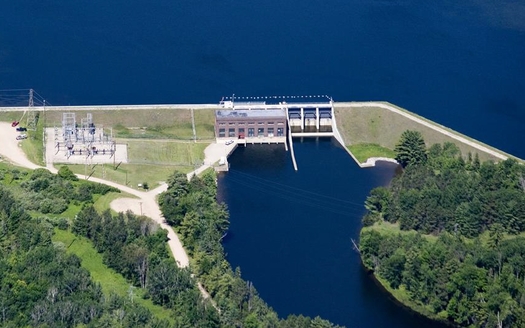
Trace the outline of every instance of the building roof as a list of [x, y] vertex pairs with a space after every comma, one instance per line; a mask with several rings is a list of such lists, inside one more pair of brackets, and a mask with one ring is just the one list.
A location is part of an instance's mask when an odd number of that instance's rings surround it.
[[216, 117], [219, 118], [260, 118], [279, 117], [286, 118], [286, 114], [284, 109], [272, 109], [262, 110], [254, 109], [252, 110], [216, 110]]

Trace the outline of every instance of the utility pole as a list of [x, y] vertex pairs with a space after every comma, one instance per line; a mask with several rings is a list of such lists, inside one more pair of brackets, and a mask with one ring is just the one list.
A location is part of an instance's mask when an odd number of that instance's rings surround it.
[[28, 130], [35, 131], [36, 129], [36, 118], [34, 110], [34, 90], [30, 88], [29, 93], [28, 110], [26, 122], [26, 126]]
[[46, 165], [47, 167], [46, 156], [46, 120], [45, 111], [46, 101], [44, 98], [43, 103], [43, 125], [43, 159], [44, 165]]

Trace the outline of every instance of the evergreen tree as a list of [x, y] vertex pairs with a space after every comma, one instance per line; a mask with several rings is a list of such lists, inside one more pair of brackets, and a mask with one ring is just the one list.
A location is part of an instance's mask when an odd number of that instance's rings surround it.
[[406, 130], [402, 134], [399, 143], [395, 146], [394, 150], [396, 153], [395, 159], [404, 167], [411, 165], [415, 165], [425, 163], [427, 159], [426, 146], [423, 137], [419, 131]]

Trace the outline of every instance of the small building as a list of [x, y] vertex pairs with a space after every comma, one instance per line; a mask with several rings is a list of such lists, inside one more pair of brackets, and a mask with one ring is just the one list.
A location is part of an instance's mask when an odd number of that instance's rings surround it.
[[287, 114], [284, 109], [250, 109], [230, 110], [224, 109], [216, 111], [215, 134], [217, 139], [244, 139], [248, 142], [256, 142], [257, 139], [264, 139], [269, 142], [284, 142], [286, 135]]

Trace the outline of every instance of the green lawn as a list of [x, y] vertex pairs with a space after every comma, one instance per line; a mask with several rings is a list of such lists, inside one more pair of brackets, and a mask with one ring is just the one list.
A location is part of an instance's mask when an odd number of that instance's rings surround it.
[[[384, 221], [379, 221], [381, 222], [376, 222], [373, 226], [367, 227], [362, 227], [362, 231], [370, 230], [374, 230], [382, 234], [400, 234], [398, 233], [405, 234], [414, 234], [418, 233], [414, 230], [409, 231], [405, 231], [400, 229], [399, 223], [392, 223]], [[438, 237], [433, 235], [428, 235], [422, 234], [423, 237], [432, 242], [436, 241]]]
[[95, 209], [99, 212], [102, 212], [108, 209], [110, 209], [110, 203], [114, 200], [118, 198], [136, 198], [135, 196], [124, 192], [110, 192], [105, 195], [95, 195], [94, 198], [94, 205]]
[[[377, 107], [346, 107], [342, 104], [336, 105], [334, 110], [337, 121], [337, 127], [341, 134], [346, 146], [361, 144], [376, 144], [389, 149], [393, 149], [398, 141], [402, 133], [406, 130], [415, 130], [421, 132], [425, 140], [427, 146], [437, 143], [451, 142], [456, 144], [460, 149], [464, 157], [470, 152], [473, 154], [478, 153], [481, 160], [498, 160], [491, 155], [480, 151], [475, 148], [460, 142], [437, 131], [389, 110]], [[444, 127], [391, 104], [390, 105], [441, 127]], [[458, 132], [445, 128], [446, 129], [460, 135]], [[463, 135], [462, 136], [470, 140], [474, 140]]]
[[28, 131], [26, 132], [28, 139], [21, 141], [22, 149], [30, 161], [39, 165], [45, 166], [43, 158], [44, 149], [43, 142], [44, 121], [39, 118], [35, 131]]
[[[101, 178], [138, 189], [137, 185], [147, 182], [151, 190], [161, 184], [159, 182], [167, 181], [165, 180], [176, 170], [186, 173], [190, 172], [195, 169], [194, 166], [160, 165], [136, 164], [121, 164], [116, 171], [114, 170], [112, 165], [97, 165], [94, 169], [93, 177]], [[92, 171], [91, 167], [86, 167], [83, 165], [67, 165], [75, 174], [85, 174], [89, 175]]]
[[[130, 284], [126, 280], [126, 279], [112, 269], [108, 268], [103, 262], [102, 255], [97, 252], [90, 241], [83, 237], [78, 237], [68, 231], [56, 229], [53, 238], [53, 242], [62, 242], [67, 248], [67, 252], [77, 255], [81, 260], [82, 267], [89, 271], [93, 280], [101, 284], [102, 289], [105, 295], [109, 295], [112, 291], [122, 297], [129, 297]], [[139, 288], [134, 288], [134, 301], [148, 309], [158, 318], [172, 320], [173, 315], [171, 311], [152, 303], [152, 301], [143, 299], [144, 291]]]
[[[0, 121], [5, 122], [20, 121], [23, 115], [23, 112], [6, 112], [2, 111], [1, 113], [0, 111]], [[25, 127], [25, 121], [22, 121], [24, 124]]]
[[[107, 132], [112, 127], [114, 136], [122, 138], [170, 139], [189, 140], [193, 138], [193, 133], [191, 115], [190, 109], [178, 108], [176, 109], [155, 109], [133, 110], [93, 111], [93, 122], [97, 125], [103, 125]], [[194, 115], [196, 134], [198, 140], [210, 140], [214, 139], [214, 120], [215, 118], [213, 109], [194, 109]], [[48, 126], [60, 126], [62, 119], [62, 112], [58, 111], [46, 112], [46, 122]], [[77, 122], [87, 115], [87, 111], [71, 111], [75, 113]]]
[[210, 143], [183, 142], [171, 140], [152, 140], [120, 139], [116, 142], [128, 144], [128, 159], [131, 164], [156, 164], [167, 165], [192, 166], [196, 163], [202, 163], [204, 159], [204, 150]]
[[364, 163], [368, 158], [375, 157], [380, 157], [395, 158], [395, 152], [389, 148], [383, 147], [377, 144], [365, 143], [361, 143], [357, 144], [354, 144], [347, 146], [351, 153], [357, 158], [360, 163]]

